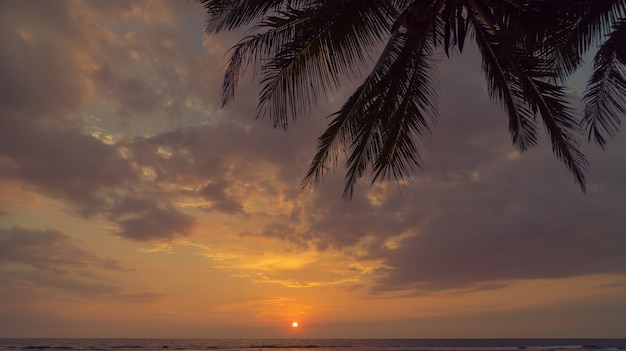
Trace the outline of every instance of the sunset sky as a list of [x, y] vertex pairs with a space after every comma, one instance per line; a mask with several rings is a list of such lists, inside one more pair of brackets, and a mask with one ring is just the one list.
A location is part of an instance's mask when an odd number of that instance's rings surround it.
[[[302, 189], [301, 183], [314, 151], [316, 140], [358, 81], [350, 83], [312, 113], [300, 117], [287, 133], [272, 128], [271, 120], [255, 120], [258, 88], [252, 77], [243, 80], [231, 108], [220, 108], [220, 91], [228, 49], [241, 37], [241, 32], [209, 37], [202, 32], [206, 14], [198, 3], [183, 0], [111, 1], [0, 1], [0, 337], [324, 337], [341, 338], [364, 337], [626, 337], [626, 130], [616, 136], [605, 151], [590, 143], [583, 147], [589, 160], [587, 194], [583, 194], [563, 164], [553, 156], [545, 134], [541, 145], [521, 155], [512, 145], [503, 108], [490, 103], [475, 48], [441, 62], [440, 117], [431, 142], [424, 150], [424, 166], [405, 184], [359, 182], [352, 201], [343, 201], [343, 164], [315, 187]], [[570, 84], [574, 96], [582, 95], [589, 69], [576, 73]]]

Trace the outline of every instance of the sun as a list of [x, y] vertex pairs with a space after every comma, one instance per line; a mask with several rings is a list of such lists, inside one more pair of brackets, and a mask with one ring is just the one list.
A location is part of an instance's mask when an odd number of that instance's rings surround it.
[[293, 322], [292, 325], [293, 328], [298, 328], [299, 325], [298, 322]]

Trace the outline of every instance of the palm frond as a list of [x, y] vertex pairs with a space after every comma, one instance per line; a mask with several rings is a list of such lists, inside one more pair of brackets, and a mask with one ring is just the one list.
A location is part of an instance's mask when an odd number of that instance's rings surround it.
[[[570, 102], [564, 88], [549, 82], [554, 79], [556, 74], [550, 61], [536, 56], [534, 52], [528, 50], [520, 43], [516, 37], [510, 37], [510, 32], [504, 28], [497, 33], [493, 33], [495, 41], [490, 44], [488, 40], [484, 43], [479, 43], [484, 53], [494, 52], [496, 60], [491, 60], [494, 66], [491, 70], [493, 74], [490, 80], [491, 87], [497, 84], [498, 94], [504, 97], [503, 101], [508, 108], [510, 120], [513, 106], [520, 106], [514, 99], [511, 104], [509, 94], [504, 87], [505, 79], [511, 89], [511, 95], [523, 101], [531, 113], [541, 116], [552, 143], [552, 149], [557, 158], [561, 159], [572, 173], [583, 191], [585, 190], [585, 171], [586, 161], [579, 149], [578, 137], [580, 130], [576, 119], [573, 115]], [[484, 34], [486, 38], [488, 33], [476, 17], [473, 17], [478, 40]], [[522, 113], [517, 115], [528, 121], [528, 113], [523, 110], [516, 110]], [[515, 139], [516, 118], [513, 114], [512, 133]], [[528, 139], [533, 145], [535, 136]], [[499, 62], [496, 66], [494, 61]], [[527, 131], [532, 132], [532, 128]]]
[[528, 36], [529, 41], [535, 41], [539, 53], [552, 61], [558, 80], [563, 83], [583, 62], [583, 55], [596, 45], [611, 31], [612, 25], [618, 21], [626, 15], [626, 0], [577, 0], [563, 1], [541, 0], [533, 11], [528, 13], [536, 20], [524, 19], [523, 23], [530, 24], [525, 30]]
[[391, 175], [398, 179], [405, 177], [413, 166], [420, 166], [417, 142], [430, 134], [429, 118], [433, 118], [435, 113], [436, 94], [434, 77], [425, 73], [431, 72], [429, 58], [432, 41], [426, 43], [427, 39], [397, 33], [389, 41], [372, 73], [334, 116], [329, 128], [319, 139], [317, 151], [304, 182], [319, 181], [324, 173], [330, 162], [336, 162], [338, 149], [341, 144], [349, 153], [346, 163], [346, 179], [343, 197], [350, 198], [357, 180], [363, 176], [367, 168], [371, 165], [374, 179]]
[[[252, 29], [260, 33], [247, 36], [230, 49], [230, 56], [228, 66], [224, 77], [222, 94], [222, 105], [226, 106], [234, 100], [236, 88], [239, 81], [245, 73], [249, 65], [251, 65], [256, 75], [262, 62], [265, 62], [275, 55], [277, 51], [287, 43], [293, 39], [297, 26], [302, 24], [306, 19], [302, 17], [292, 16], [270, 16], [258, 24]], [[261, 32], [264, 28], [265, 32]]]
[[286, 7], [300, 4], [306, 2], [295, 0], [199, 0], [205, 9], [208, 17], [206, 23], [206, 30], [208, 34], [213, 34], [225, 31], [231, 31], [243, 26], [248, 25], [254, 21], [263, 18], [266, 14], [278, 11]]
[[[428, 139], [436, 112], [437, 82], [432, 57], [436, 49], [451, 56], [451, 50], [463, 51], [466, 37], [471, 36], [480, 50], [490, 98], [506, 110], [513, 143], [522, 151], [538, 144], [539, 117], [550, 138], [553, 152], [573, 174], [581, 189], [585, 190], [585, 159], [579, 148], [579, 137], [583, 130], [602, 147], [616, 133], [626, 110], [626, 0], [229, 0], [199, 0], [207, 10], [207, 31], [211, 34], [248, 27], [248, 35], [233, 47], [223, 85], [223, 105], [233, 102], [237, 83], [251, 67], [261, 86], [256, 118], [270, 117], [276, 127], [287, 128], [291, 120], [307, 112], [322, 99], [335, 94], [345, 80], [359, 79], [370, 57], [379, 54], [383, 43], [388, 41], [373, 69], [356, 91], [332, 117], [329, 127], [318, 140], [316, 152], [303, 183], [319, 182], [329, 168], [336, 165], [341, 148], [347, 154], [344, 197], [349, 198], [357, 181], [369, 170], [374, 181], [384, 178], [402, 179], [413, 169], [421, 166], [420, 143]], [[594, 60], [594, 71], [584, 96], [585, 114], [581, 122], [574, 116], [570, 98], [564, 86], [567, 78], [582, 65], [584, 56], [598, 44], [602, 44]]]
[[421, 167], [421, 161], [418, 148], [419, 143], [429, 139], [431, 132], [431, 121], [437, 114], [436, 110], [437, 102], [437, 92], [435, 88], [437, 84], [436, 72], [424, 52], [413, 59], [412, 73], [403, 89], [407, 89], [398, 98], [394, 112], [382, 127], [382, 143], [372, 168], [374, 182], [379, 178], [393, 178], [397, 180], [405, 178], [414, 167]]
[[615, 24], [614, 29], [595, 55], [594, 60], [594, 71], [588, 82], [588, 88], [584, 95], [585, 107], [585, 114], [582, 122], [584, 129], [588, 131], [588, 140], [593, 140], [604, 148], [606, 144], [606, 137], [613, 137], [618, 130], [622, 119], [626, 113], [626, 18], [623, 18], [619, 23]]
[[459, 52], [462, 52], [467, 32], [468, 23], [466, 19], [463, 15], [464, 11], [464, 6], [460, 6], [455, 3], [445, 3], [440, 13], [440, 16], [443, 23], [443, 44], [444, 50], [447, 56], [450, 57], [450, 48], [458, 45]]
[[524, 151], [537, 144], [537, 127], [533, 113], [524, 99], [523, 90], [517, 76], [512, 73], [504, 60], [505, 56], [502, 52], [502, 45], [481, 18], [470, 11], [469, 16], [477, 45], [482, 55], [482, 66], [487, 79], [489, 94], [493, 101], [503, 104], [509, 118], [509, 129], [513, 142], [520, 150]]
[[350, 137], [348, 131], [354, 129], [353, 125], [357, 123], [359, 118], [364, 115], [370, 102], [375, 96], [381, 84], [382, 78], [389, 71], [389, 67], [397, 56], [400, 46], [400, 34], [396, 31], [386, 45], [371, 73], [342, 106], [340, 110], [328, 117], [334, 117], [326, 131], [318, 139], [317, 150], [310, 167], [303, 181], [304, 186], [312, 182], [317, 183], [322, 179], [328, 168], [335, 167], [338, 157], [339, 144], [345, 144]]
[[289, 119], [306, 112], [317, 103], [319, 97], [334, 92], [345, 78], [356, 77], [366, 61], [368, 52], [374, 51], [381, 42], [391, 21], [390, 13], [394, 10], [386, 0], [327, 0], [319, 2], [313, 7], [302, 10], [291, 9], [280, 14], [284, 17], [294, 17], [303, 19], [296, 28], [290, 41], [279, 47], [277, 53], [262, 66], [261, 90], [258, 109], [258, 117], [270, 116], [275, 125], [287, 129]]
[[580, 130], [578, 122], [572, 113], [571, 105], [568, 101], [568, 97], [563, 87], [551, 84], [541, 79], [532, 78], [525, 82], [527, 93], [531, 94], [531, 99], [536, 100], [530, 104], [538, 110], [541, 116], [552, 143], [552, 149], [556, 156], [564, 162], [567, 167], [573, 174], [582, 191], [586, 191], [586, 185], [585, 174], [587, 163], [585, 156], [580, 150], [579, 139]]

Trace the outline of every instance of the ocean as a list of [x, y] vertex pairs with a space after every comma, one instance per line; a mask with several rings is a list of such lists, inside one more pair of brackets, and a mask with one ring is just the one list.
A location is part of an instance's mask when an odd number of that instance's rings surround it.
[[261, 351], [269, 349], [279, 349], [275, 351], [306, 351], [311, 348], [320, 351], [518, 351], [522, 350], [533, 351], [607, 351], [626, 350], [626, 339], [0, 339], [0, 351], [141, 351], [172, 350], [195, 351], [203, 350], [254, 351]]

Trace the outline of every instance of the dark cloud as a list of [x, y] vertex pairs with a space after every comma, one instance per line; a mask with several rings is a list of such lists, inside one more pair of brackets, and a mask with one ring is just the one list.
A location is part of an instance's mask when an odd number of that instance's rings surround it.
[[135, 195], [129, 195], [122, 197], [116, 199], [116, 200], [108, 212], [108, 217], [113, 220], [117, 219], [122, 218], [127, 215], [139, 215], [148, 212], [155, 207], [155, 203], [148, 198]]
[[224, 149], [219, 140], [218, 132], [214, 126], [204, 126], [200, 127], [191, 127], [160, 134], [156, 136], [147, 138], [135, 138], [129, 146], [133, 153], [133, 158], [142, 165], [150, 167], [156, 172], [156, 180], [166, 182], [175, 182], [185, 177], [196, 182], [205, 178], [210, 179], [219, 176], [227, 170], [228, 157], [230, 153], [228, 149]]
[[227, 187], [222, 183], [213, 182], [208, 184], [198, 191], [199, 195], [212, 202], [210, 209], [229, 214], [243, 214], [243, 205], [239, 202], [232, 198], [227, 193]]
[[161, 240], [165, 240], [188, 235], [194, 223], [193, 217], [182, 213], [172, 208], [160, 209], [162, 208], [154, 208], [140, 216], [133, 218], [121, 220], [118, 222], [121, 228], [119, 235], [128, 239], [141, 241], [157, 239]]
[[[133, 275], [134, 270], [128, 267], [126, 263], [112, 258], [101, 258], [84, 247], [81, 242], [58, 230], [38, 230], [22, 227], [14, 227], [9, 229], [0, 228], [0, 268], [0, 301], [8, 300], [20, 305], [32, 300], [53, 299], [55, 295], [50, 293], [50, 289], [68, 292], [75, 296], [92, 299], [96, 297], [122, 303], [153, 303], [167, 296], [162, 294], [148, 291], [134, 291], [124, 288], [102, 276], [101, 271], [115, 271]], [[39, 288], [33, 290], [33, 284]]]
[[101, 296], [118, 291], [119, 287], [113, 284], [93, 279], [86, 279], [80, 275], [81, 272], [59, 272], [52, 270], [38, 271], [14, 272], [10, 272], [4, 273], [0, 279], [4, 280], [6, 277], [13, 278], [18, 282], [24, 282], [33, 283], [42, 288], [52, 288], [84, 296]]
[[59, 289], [81, 294], [99, 294], [110, 293], [119, 289], [115, 285], [103, 283], [97, 276], [96, 271], [101, 269], [125, 272], [131, 272], [124, 262], [110, 258], [101, 258], [82, 247], [80, 243], [66, 234], [56, 230], [37, 230], [21, 227], [14, 227], [10, 229], [0, 229], [0, 265], [9, 265], [0, 273], [0, 279], [6, 283], [11, 282], [17, 283], [24, 282], [34, 283], [41, 286]]
[[260, 238], [273, 239], [292, 243], [295, 249], [302, 250], [307, 250], [311, 249], [310, 244], [307, 240], [308, 238], [298, 233], [297, 227], [293, 225], [284, 223], [275, 222], [265, 225], [257, 231], [253, 232], [245, 232], [239, 233], [239, 236], [243, 238], [254, 237]]
[[[591, 191], [586, 195], [579, 192], [557, 165], [548, 165], [552, 158], [548, 151], [536, 159], [529, 157], [483, 169], [480, 180], [462, 179], [447, 187], [447, 193], [433, 192], [421, 187], [421, 193], [431, 202], [420, 210], [428, 219], [414, 228], [414, 236], [403, 241], [401, 247], [383, 254], [386, 263], [390, 268], [378, 282], [378, 290], [405, 288], [432, 289], [466, 288], [487, 282], [518, 279], [561, 278], [587, 274], [626, 273], [626, 237], [621, 233], [626, 221], [622, 215], [626, 207], [611, 194], [625, 194], [620, 183], [604, 184], [610, 188], [599, 192]], [[536, 166], [537, 162], [546, 164], [541, 167]]]
[[105, 144], [91, 136], [85, 135], [74, 129], [44, 127], [37, 123], [31, 123], [24, 119], [5, 115], [0, 120], [0, 155], [11, 161], [10, 166], [0, 170], [0, 176], [30, 183], [39, 190], [52, 196], [68, 199], [79, 206], [79, 213], [89, 216], [101, 210], [105, 202], [101, 193], [108, 189], [124, 186], [127, 182], [131, 184], [136, 177], [130, 164], [120, 156], [115, 146]]
[[3, 1], [0, 5], [0, 41], [4, 42], [0, 49], [0, 57], [2, 61], [0, 68], [0, 107], [12, 111], [20, 111], [30, 118], [57, 112], [74, 112], [85, 105], [92, 92], [85, 62], [81, 60], [80, 51], [86, 47], [83, 23], [72, 17], [68, 2], [51, 3], [47, 2], [38, 4], [15, 1]]
[[[72, 210], [87, 218], [99, 215], [122, 227], [120, 234], [134, 240], [167, 239], [186, 234], [194, 219], [173, 209], [171, 203], [179, 194], [163, 191], [160, 183], [176, 179], [166, 179], [155, 161], [150, 163], [162, 177], [153, 182], [145, 178], [136, 161], [123, 154], [123, 148], [128, 147], [128, 139], [116, 144], [104, 142], [91, 135], [91, 120], [100, 120], [106, 126], [115, 126], [118, 115], [108, 113], [108, 120], [102, 121], [101, 114], [112, 106], [127, 119], [149, 117], [156, 121], [155, 125], [164, 124], [162, 118], [180, 114], [187, 99], [195, 97], [191, 85], [200, 84], [200, 80], [189, 80], [190, 70], [196, 73], [207, 69], [196, 56], [183, 54], [185, 49], [201, 39], [166, 19], [172, 8], [191, 16], [191, 6], [144, 3], [109, 2], [103, 10], [97, 3], [67, 2], [37, 4], [7, 1], [1, 3], [2, 39], [0, 77], [3, 83], [0, 92], [0, 158], [3, 162], [0, 179], [14, 181], [40, 194], [67, 202]], [[223, 199], [214, 206], [222, 210], [233, 211], [236, 205]], [[157, 20], [145, 29], [142, 22], [152, 17]], [[97, 12], [100, 23], [92, 23], [90, 15]], [[197, 85], [198, 92], [207, 90], [205, 85]], [[84, 119], [86, 114], [99, 116]], [[146, 191], [135, 191], [140, 187]]]
[[116, 115], [123, 116], [128, 118], [138, 114], [140, 115], [153, 114], [157, 111], [166, 108], [166, 96], [157, 91], [158, 87], [148, 84], [143, 80], [135, 76], [116, 76], [107, 64], [93, 73], [94, 80], [101, 92], [101, 97], [108, 96], [114, 99], [120, 106], [115, 112]]
[[112, 259], [102, 259], [97, 257], [79, 246], [77, 241], [66, 234], [56, 230], [39, 231], [21, 227], [14, 227], [10, 229], [0, 229], [0, 262], [9, 263], [17, 263], [29, 266], [41, 271], [52, 270], [63, 271], [67, 268], [76, 268], [91, 267], [127, 271], [122, 262]]
[[[100, 214], [123, 227], [120, 235], [135, 240], [163, 239], [168, 240], [177, 236], [186, 235], [193, 222], [192, 218], [170, 208], [167, 197], [161, 199], [146, 195], [126, 195], [118, 189], [132, 189], [142, 183], [130, 161], [120, 155], [118, 146], [106, 144], [91, 136], [85, 135], [74, 129], [44, 127], [39, 124], [4, 116], [0, 121], [0, 154], [10, 161], [10, 167], [3, 168], [0, 172], [2, 177], [21, 181], [52, 197], [70, 201], [81, 215], [88, 217]], [[159, 207], [169, 208], [164, 210]]]
[[318, 248], [323, 250], [329, 248], [342, 249], [352, 247], [358, 244], [362, 239], [369, 238], [367, 250], [375, 250], [383, 245], [384, 240], [391, 236], [397, 235], [419, 222], [419, 215], [412, 218], [402, 218], [402, 213], [395, 213], [384, 205], [380, 206], [370, 203], [366, 197], [367, 191], [366, 187], [359, 187], [357, 195], [349, 202], [344, 202], [337, 197], [343, 190], [339, 187], [332, 187], [333, 190], [319, 190], [323, 195], [317, 198], [315, 205], [311, 210], [314, 220], [307, 234], [316, 244]]
[[[207, 56], [202, 45], [202, 25], [203, 13], [194, 2], [173, 3], [165, 2], [137, 1], [129, 6], [122, 1], [104, 9], [97, 3], [83, 4], [92, 11], [105, 14], [102, 22], [116, 28], [119, 40], [110, 40], [106, 35], [95, 46], [93, 55], [98, 64], [91, 76], [99, 101], [104, 101], [112, 122], [141, 135], [145, 135], [145, 129], [164, 131], [179, 126], [197, 122], [190, 109], [191, 105], [197, 107], [199, 100], [203, 106], [219, 100], [219, 84], [214, 73], [223, 63], [220, 56]], [[136, 128], [145, 125], [147, 117], [155, 122], [144, 128]], [[203, 111], [195, 111], [195, 115], [202, 115]]]
[[[272, 136], [273, 131], [260, 126], [258, 130], [244, 124], [226, 120], [215, 125], [209, 124], [201, 126], [183, 128], [148, 138], [136, 138], [129, 146], [133, 153], [133, 158], [140, 164], [155, 170], [156, 181], [178, 183], [182, 181], [196, 188], [195, 193], [189, 195], [198, 196], [211, 203], [208, 209], [219, 211], [229, 214], [239, 213], [244, 214], [243, 199], [254, 193], [261, 192], [272, 198], [284, 197], [294, 201], [300, 194], [300, 188], [298, 182], [304, 174], [308, 160], [302, 156], [306, 149], [306, 144], [293, 142], [282, 133]], [[273, 175], [277, 173], [278, 179]]]

